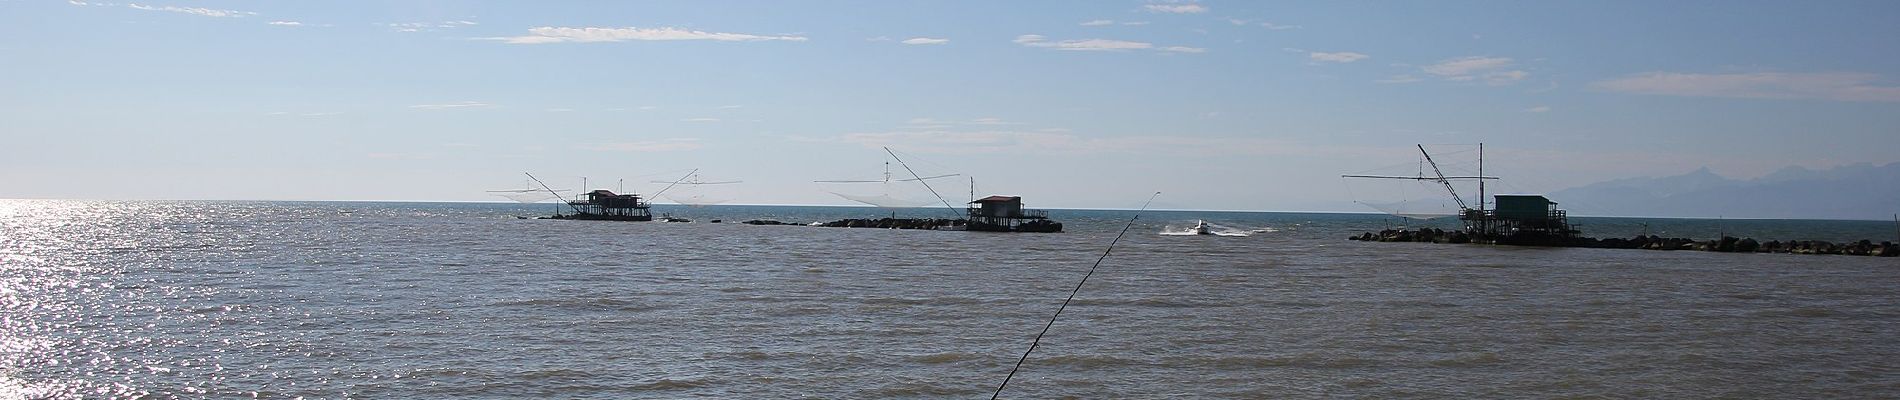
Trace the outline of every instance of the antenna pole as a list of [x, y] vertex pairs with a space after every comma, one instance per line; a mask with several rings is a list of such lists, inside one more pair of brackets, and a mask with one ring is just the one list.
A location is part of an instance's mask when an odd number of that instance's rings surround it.
[[[1484, 180], [1479, 178], [1478, 182], [1479, 198], [1479, 209], [1481, 212], [1486, 210], [1486, 197]], [[1483, 160], [1484, 154], [1483, 143], [1478, 143], [1478, 176], [1484, 176], [1483, 167]]]
[[1056, 321], [1060, 314], [1079, 292], [1093, 274], [1111, 252], [1113, 248], [1138, 219], [1141, 213], [1145, 211], [1160, 192], [1155, 192], [1134, 215], [1107, 247], [1102, 254], [1081, 280], [1069, 296], [1061, 305], [1041, 332], [1036, 336], [1031, 345], [992, 396], [991, 400], [996, 400], [1012, 378], [1033, 351], [1039, 346], [1040, 340], [1050, 329]]
[[[883, 148], [896, 160], [909, 172], [937, 198], [945, 205], [947, 209], [955, 215], [957, 211], [955, 207], [951, 206], [941, 195], [934, 191], [934, 188], [930, 187], [926, 181], [912, 169], [888, 147]], [[888, 180], [888, 171], [887, 178]]]

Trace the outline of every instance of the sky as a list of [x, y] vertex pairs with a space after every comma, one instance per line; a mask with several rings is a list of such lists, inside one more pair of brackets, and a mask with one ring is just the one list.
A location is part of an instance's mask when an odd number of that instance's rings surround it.
[[1900, 3], [1888, 1], [1568, 1], [1296, 2], [1212, 1], [512, 2], [492, 1], [270, 2], [150, 0], [146, 2], [0, 0], [0, 198], [298, 200], [507, 201], [484, 190], [523, 188], [525, 171], [563, 189], [606, 188], [651, 193], [694, 168], [705, 181], [744, 181], [706, 189], [735, 204], [855, 204], [831, 193], [870, 190], [811, 181], [881, 178], [890, 147], [921, 175], [962, 174], [933, 184], [953, 203], [976, 193], [1021, 195], [1031, 207], [1133, 208], [1159, 190], [1163, 208], [1289, 211], [1364, 211], [1339, 175], [1416, 162], [1416, 144], [1485, 144], [1486, 168], [1508, 191], [1542, 193], [1617, 178], [1674, 175], [1705, 167], [1730, 178], [1750, 178], [1792, 165], [1813, 168], [1900, 160]]

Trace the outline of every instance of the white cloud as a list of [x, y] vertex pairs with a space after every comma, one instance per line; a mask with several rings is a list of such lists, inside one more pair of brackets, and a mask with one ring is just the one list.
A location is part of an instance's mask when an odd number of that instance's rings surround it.
[[1320, 52], [1310, 52], [1309, 59], [1316, 61], [1342, 63], [1349, 63], [1369, 58], [1369, 56], [1364, 54], [1351, 52], [1336, 52], [1332, 53]]
[[487, 38], [513, 44], [539, 44], [573, 42], [581, 43], [600, 42], [693, 40], [728, 41], [806, 41], [807, 38], [800, 36], [774, 36], [700, 31], [669, 27], [655, 28], [604, 28], [538, 27], [529, 29], [528, 34], [522, 36]]
[[1115, 22], [1111, 20], [1094, 20], [1090, 21], [1084, 22], [1078, 25], [1085, 26], [1102, 26], [1113, 25]]
[[584, 148], [600, 151], [643, 152], [658, 152], [694, 150], [704, 147], [697, 139], [689, 138], [674, 138], [651, 141], [614, 142], [593, 144]]
[[1376, 80], [1377, 83], [1410, 83], [1422, 81], [1423, 79], [1416, 76], [1407, 74], [1408, 75], [1398, 75], [1384, 79]]
[[1281, 25], [1270, 22], [1263, 22], [1259, 25], [1270, 30], [1281, 30], [1298, 29], [1302, 27], [1299, 25]]
[[1473, 56], [1461, 58], [1445, 60], [1435, 64], [1422, 67], [1424, 72], [1443, 77], [1450, 77], [1469, 76], [1477, 72], [1505, 67], [1512, 64], [1513, 60], [1509, 58]]
[[1147, 21], [1130, 21], [1126, 22], [1122, 22], [1121, 25], [1130, 26], [1139, 26], [1148, 25], [1151, 23]]
[[1048, 41], [1046, 37], [1039, 35], [1021, 35], [1012, 41], [1023, 46], [1072, 51], [1109, 51], [1142, 50], [1155, 48], [1151, 43], [1104, 39], [1096, 39]]
[[1489, 85], [1506, 85], [1515, 83], [1529, 77], [1530, 73], [1522, 70], [1509, 70], [1505, 69], [1514, 65], [1514, 59], [1501, 57], [1472, 56], [1445, 60], [1434, 64], [1421, 67], [1422, 72], [1450, 81], [1476, 81], [1481, 79]]
[[435, 110], [448, 109], [471, 108], [482, 108], [493, 107], [493, 105], [485, 103], [473, 101], [464, 101], [460, 102], [439, 104], [426, 104], [412, 105], [408, 108], [417, 109]]
[[1183, 4], [1148, 4], [1143, 7], [1151, 12], [1184, 14], [1197, 13], [1203, 13], [1209, 10], [1207, 7], [1197, 4], [1189, 3]]
[[462, 20], [454, 20], [452, 21], [394, 23], [380, 24], [398, 32], [431, 32], [439, 30], [459, 28], [469, 26], [478, 25], [477, 22]]
[[1593, 88], [1615, 92], [1656, 95], [1700, 97], [1771, 99], [1816, 99], [1840, 101], [1863, 101], [1900, 102], [1900, 86], [1881, 84], [1883, 76], [1866, 73], [1840, 72], [1806, 73], [1778, 73], [1772, 72], [1752, 73], [1711, 74], [1648, 72], [1591, 83]]
[[1542, 113], [1549, 112], [1552, 108], [1548, 106], [1538, 106], [1529, 108], [1523, 110], [1524, 112], [1535, 113]]
[[304, 24], [300, 22], [296, 21], [272, 21], [267, 23], [268, 25], [279, 26], [304, 26]]
[[1309, 155], [1334, 151], [1268, 138], [1239, 137], [1178, 136], [1168, 135], [1097, 137], [1079, 135], [1061, 127], [1028, 131], [1002, 130], [956, 131], [941, 130], [850, 133], [831, 138], [804, 139], [855, 144], [868, 147], [900, 146], [909, 151], [948, 154], [1093, 154], [1116, 153], [1151, 154], [1158, 152], [1198, 155]]
[[1206, 48], [1202, 48], [1179, 46], [1171, 46], [1160, 49], [1160, 50], [1164, 51], [1182, 53], [1192, 53], [1197, 54], [1206, 52]]
[[951, 40], [939, 38], [915, 37], [917, 38], [912, 38], [901, 41], [901, 43], [909, 45], [936, 45], [947, 44]]
[[127, 6], [134, 9], [153, 11], [163, 11], [189, 14], [212, 17], [219, 17], [232, 18], [258, 15], [254, 12], [190, 7], [160, 6], [148, 6], [135, 3], [132, 3]]
[[1528, 77], [1530, 73], [1520, 70], [1510, 70], [1506, 71], [1493, 72], [1485, 74], [1484, 78], [1487, 83], [1494, 85], [1503, 85], [1515, 83]]

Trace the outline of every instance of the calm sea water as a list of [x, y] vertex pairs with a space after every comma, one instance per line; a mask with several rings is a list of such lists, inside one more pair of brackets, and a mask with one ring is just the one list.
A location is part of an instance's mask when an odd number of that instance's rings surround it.
[[[697, 223], [629, 223], [516, 219], [549, 212], [550, 206], [390, 203], [0, 201], [0, 398], [979, 398], [989, 395], [1130, 214], [1125, 211], [1052, 211], [1070, 230], [1062, 234], [1007, 234], [739, 225], [732, 222], [756, 217], [802, 222], [880, 215], [875, 209], [804, 207], [660, 208]], [[1009, 398], [1311, 398], [1316, 397], [1893, 398], [1900, 393], [1900, 259], [1886, 258], [1351, 242], [1345, 236], [1400, 224], [1375, 215], [1150, 211], [1104, 263], [1004, 393]], [[1579, 219], [1591, 235], [1752, 236], [1763, 239], [1894, 240], [1891, 222]], [[1205, 219], [1250, 236], [1176, 236], [1160, 234]], [[943, 214], [941, 210], [911, 210], [913, 217]]]

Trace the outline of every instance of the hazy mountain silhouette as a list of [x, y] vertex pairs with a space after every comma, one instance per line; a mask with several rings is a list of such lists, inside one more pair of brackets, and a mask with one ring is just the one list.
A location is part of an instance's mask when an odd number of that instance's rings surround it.
[[1633, 178], [1608, 181], [1553, 192], [1549, 196], [1576, 215], [1816, 219], [1846, 219], [1883, 220], [1900, 211], [1900, 162], [1878, 166], [1862, 163], [1818, 171], [1792, 165], [1756, 179], [1740, 180], [1723, 177], [1704, 168], [1681, 175], [1655, 178]]

